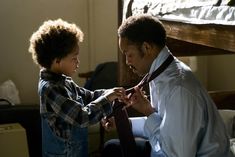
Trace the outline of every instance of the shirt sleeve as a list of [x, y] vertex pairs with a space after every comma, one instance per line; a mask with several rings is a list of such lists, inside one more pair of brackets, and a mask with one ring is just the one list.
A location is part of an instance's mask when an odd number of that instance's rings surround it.
[[146, 138], [146, 136], [144, 134], [144, 125], [147, 118], [148, 117], [132, 117], [128, 119], [132, 120], [131, 121], [132, 130], [133, 134], [135, 137], [139, 137]]
[[165, 109], [161, 116], [157, 113], [151, 114], [146, 121], [145, 128], [145, 132], [149, 139], [151, 145], [155, 152], [159, 151], [161, 149], [169, 156], [178, 156], [183, 157], [196, 156], [196, 152], [198, 143], [201, 135], [200, 132], [205, 126], [202, 108], [201, 107], [201, 101], [195, 95], [191, 94], [191, 92], [186, 89], [182, 87], [176, 87], [162, 103], [166, 103], [160, 105], [165, 105]]
[[160, 149], [159, 141], [160, 137], [159, 139], [160, 133], [160, 127], [162, 120], [162, 119], [158, 113], [155, 112], [148, 116], [148, 117], [144, 126], [144, 134], [147, 138], [148, 137], [150, 143], [152, 148], [155, 151], [153, 152], [158, 152]]
[[[107, 114], [109, 114], [112, 112], [112, 108], [110, 103], [109, 102], [105, 97], [101, 95], [97, 96], [98, 98], [85, 105], [81, 97], [75, 100], [70, 97], [69, 94], [68, 90], [66, 90], [66, 88], [59, 86], [51, 86], [45, 89], [47, 90], [45, 91], [47, 99], [47, 104], [50, 104], [51, 109], [55, 112], [55, 114], [63, 119], [67, 122], [73, 125], [80, 125], [81, 127], [85, 127], [91, 124], [98, 122], [101, 118]], [[90, 94], [86, 93], [87, 98], [89, 95], [91, 98], [95, 98], [93, 93], [91, 92]]]

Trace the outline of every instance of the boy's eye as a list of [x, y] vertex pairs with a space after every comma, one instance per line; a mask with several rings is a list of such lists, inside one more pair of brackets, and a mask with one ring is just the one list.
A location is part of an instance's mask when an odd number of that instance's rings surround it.
[[72, 60], [74, 61], [78, 60], [78, 57], [73, 57]]

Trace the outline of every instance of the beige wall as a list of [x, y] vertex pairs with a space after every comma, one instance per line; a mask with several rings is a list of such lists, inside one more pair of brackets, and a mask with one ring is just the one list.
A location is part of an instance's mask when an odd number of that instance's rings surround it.
[[211, 90], [235, 90], [235, 54], [233, 55], [222, 55], [212, 56], [208, 57], [208, 89]]
[[[194, 56], [190, 57], [185, 57], [188, 58], [188, 64], [191, 68], [191, 69], [194, 73], [196, 76], [205, 87], [207, 88], [208, 86], [207, 77], [208, 77], [207, 73], [208, 75], [207, 69], [208, 71], [207, 64], [207, 56]], [[184, 61], [183, 59], [182, 61]]]
[[[26, 0], [22, 1], [16, 0], [6, 0], [4, 1], [0, 1], [0, 18], [1, 22], [0, 27], [0, 73], [0, 83], [9, 79], [13, 80], [19, 90], [22, 103], [38, 103], [37, 86], [39, 68], [34, 64], [28, 51], [29, 38], [32, 34], [44, 20], [51, 19], [61, 18], [70, 22], [73, 22], [80, 26], [85, 34], [85, 39], [81, 46], [81, 53], [80, 57], [81, 63], [79, 72], [85, 72], [94, 69], [97, 64], [107, 61], [117, 61], [117, 38], [116, 34], [117, 26], [117, 1], [107, 0], [39, 0], [35, 1], [31, 0]], [[200, 80], [207, 86], [209, 90], [235, 89], [235, 74], [234, 70], [235, 64], [235, 55], [233, 56], [225, 56], [201, 57], [196, 63], [197, 68], [195, 72]], [[84, 80], [79, 79], [76, 75], [74, 79], [81, 87], [84, 83]]]
[[94, 69], [98, 62], [99, 63], [100, 63], [108, 61], [117, 61], [117, 49], [118, 51], [117, 42], [117, 10], [117, 0], [89, 0], [89, 31], [90, 29], [89, 36], [90, 37], [89, 44], [89, 49], [91, 53], [90, 59], [91, 63], [90, 65], [91, 69]]
[[190, 57], [191, 59], [190, 61], [191, 65], [190, 67], [197, 77], [207, 89], [207, 90], [211, 91], [220, 90], [235, 90], [235, 53], [234, 55], [230, 55], [226, 54], [227, 55], [218, 55], [208, 56]]
[[[116, 23], [116, 3], [113, 3], [109, 0], [101, 0], [97, 1], [87, 0], [37, 0], [38, 1], [30, 0], [21, 1], [17, 0], [7, 0], [5, 1], [0, 1], [0, 44], [1, 53], [0, 51], [0, 83], [1, 83], [9, 79], [13, 81], [19, 90], [21, 101], [23, 103], [38, 103], [37, 87], [39, 68], [33, 63], [30, 55], [28, 52], [29, 39], [32, 33], [41, 25], [44, 20], [61, 18], [70, 22], [73, 22], [80, 26], [85, 35], [85, 39], [81, 46], [81, 53], [80, 57], [81, 63], [80, 68], [80, 72], [85, 72], [94, 68], [97, 63], [112, 60], [116, 60], [117, 56], [117, 51], [115, 27]], [[78, 80], [77, 76], [73, 77], [78, 84], [83, 85], [84, 80]], [[95, 6], [90, 6], [93, 2]], [[108, 7], [112, 9], [104, 9]], [[91, 35], [88, 33], [95, 33]]]

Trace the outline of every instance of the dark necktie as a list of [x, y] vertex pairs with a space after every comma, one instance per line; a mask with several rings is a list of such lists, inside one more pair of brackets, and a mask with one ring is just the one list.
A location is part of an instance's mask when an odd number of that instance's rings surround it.
[[[122, 108], [126, 105], [124, 103], [117, 101], [115, 101], [113, 108], [113, 112], [109, 117], [113, 116], [115, 117], [115, 121], [118, 134], [122, 150], [123, 157], [136, 157], [137, 155], [136, 145], [132, 131], [129, 121], [128, 116], [126, 109], [124, 109]], [[161, 64], [159, 68], [154, 71], [154, 72], [150, 74], [146, 74], [143, 78], [137, 85], [138, 87], [142, 88], [159, 75], [167, 68], [174, 59], [175, 58], [171, 55], [169, 55], [167, 59]], [[133, 87], [126, 90], [126, 94], [133, 94], [135, 90], [134, 91], [134, 87]]]

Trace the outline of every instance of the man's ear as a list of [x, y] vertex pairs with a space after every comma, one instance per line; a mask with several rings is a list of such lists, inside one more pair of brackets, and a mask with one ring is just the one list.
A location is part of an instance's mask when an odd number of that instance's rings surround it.
[[142, 46], [141, 47], [142, 51], [144, 54], [145, 55], [149, 53], [151, 48], [151, 45], [147, 42], [143, 42]]
[[60, 63], [60, 59], [59, 58], [55, 58], [54, 62], [55, 60], [55, 63], [59, 64], [57, 63]]

